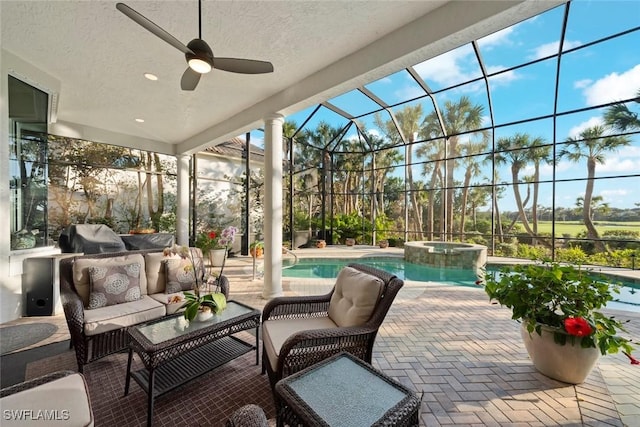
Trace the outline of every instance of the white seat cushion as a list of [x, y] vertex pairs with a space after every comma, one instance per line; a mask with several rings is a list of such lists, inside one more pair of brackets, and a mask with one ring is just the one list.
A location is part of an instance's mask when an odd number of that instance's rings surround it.
[[[34, 426], [71, 426], [76, 427], [93, 426], [94, 422], [88, 390], [84, 378], [81, 374], [76, 373], [10, 395], [0, 399], [0, 406], [2, 410], [2, 427], [17, 426], [21, 427]], [[18, 419], [20, 415], [23, 419]]]
[[335, 290], [332, 296], [328, 310], [328, 315], [338, 326], [343, 327], [360, 326], [367, 322], [371, 316], [382, 293], [384, 287], [384, 283], [381, 279], [350, 267], [344, 267], [340, 272], [336, 281]]
[[155, 300], [146, 294], [140, 300], [84, 311], [84, 331], [87, 336], [95, 335], [155, 319], [164, 316], [166, 313], [165, 305]]
[[287, 338], [296, 333], [302, 331], [318, 329], [337, 328], [336, 324], [328, 317], [320, 317], [316, 318], [290, 319], [266, 320], [262, 325], [262, 337], [264, 344], [265, 351], [268, 357], [271, 366], [274, 371], [277, 369], [277, 360], [281, 349]]

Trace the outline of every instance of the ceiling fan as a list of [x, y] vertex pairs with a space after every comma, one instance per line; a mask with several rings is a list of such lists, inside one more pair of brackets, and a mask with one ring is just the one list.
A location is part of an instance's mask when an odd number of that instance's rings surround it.
[[186, 46], [181, 42], [162, 28], [133, 9], [123, 3], [117, 3], [116, 8], [131, 19], [158, 37], [184, 53], [188, 66], [181, 78], [181, 89], [190, 91], [194, 90], [199, 82], [201, 75], [210, 72], [212, 68], [230, 72], [249, 74], [260, 74], [273, 72], [274, 68], [271, 62], [248, 59], [214, 57], [212, 50], [202, 38], [202, 25], [201, 0], [198, 2], [199, 18], [199, 33], [198, 38], [191, 40]]

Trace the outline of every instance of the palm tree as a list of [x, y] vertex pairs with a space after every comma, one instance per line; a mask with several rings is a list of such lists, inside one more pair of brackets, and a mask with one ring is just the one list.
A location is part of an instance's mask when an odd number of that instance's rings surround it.
[[497, 164], [503, 164], [509, 162], [511, 166], [512, 186], [518, 211], [518, 215], [525, 230], [530, 235], [534, 235], [525, 212], [521, 194], [520, 193], [520, 180], [519, 173], [525, 167], [528, 162], [529, 158], [527, 147], [530, 146], [530, 136], [527, 134], [516, 133], [515, 136], [499, 138], [496, 144], [498, 152], [495, 156], [495, 160]]
[[[405, 159], [405, 168], [407, 180], [407, 185], [409, 186], [410, 206], [405, 206], [411, 215], [409, 215], [412, 226], [405, 224], [405, 229], [410, 229], [417, 230], [421, 233], [423, 231], [422, 218], [418, 213], [420, 209], [417, 196], [416, 185], [414, 181], [412, 168], [414, 144], [414, 136], [419, 134], [422, 120], [423, 112], [421, 103], [414, 105], [407, 105], [402, 109], [395, 113], [396, 120], [401, 131], [406, 141], [404, 141], [406, 150]], [[397, 132], [395, 124], [392, 120], [384, 121], [377, 114], [375, 121], [380, 130], [393, 142], [397, 142]]]
[[[619, 102], [609, 107], [605, 113], [604, 118], [606, 123], [615, 129], [622, 132], [627, 130], [640, 129], [640, 118], [638, 117], [638, 113], [632, 112], [625, 103]], [[636, 95], [635, 103], [640, 103], [640, 88]]]
[[462, 190], [461, 212], [460, 223], [460, 237], [461, 241], [465, 241], [465, 222], [470, 188], [469, 188], [472, 178], [479, 175], [481, 171], [481, 164], [487, 161], [486, 157], [480, 162], [478, 161], [479, 157], [474, 155], [482, 153], [488, 148], [488, 140], [486, 138], [478, 142], [469, 141], [460, 145], [460, 149], [461, 155], [465, 156], [462, 161], [465, 168], [465, 175]]
[[[602, 201], [604, 200], [603, 196], [598, 195], [592, 197], [590, 210], [591, 214], [591, 219], [594, 220], [596, 211], [601, 211], [605, 215], [610, 211], [610, 207], [608, 203]], [[578, 213], [583, 213], [584, 205], [584, 198], [585, 197], [581, 196], [576, 199], [576, 209]]]
[[[445, 217], [446, 228], [445, 232], [449, 239], [453, 236], [454, 176], [454, 170], [456, 166], [456, 162], [455, 158], [459, 155], [458, 150], [458, 146], [460, 134], [480, 128], [482, 121], [482, 116], [485, 108], [479, 104], [472, 104], [471, 100], [467, 96], [463, 96], [456, 102], [446, 101], [444, 105], [444, 109], [442, 117], [445, 134], [445, 140], [447, 152], [445, 188], [447, 189], [445, 201], [446, 211], [446, 219]], [[424, 127], [428, 135], [423, 135], [426, 137], [437, 137], [442, 135], [440, 121], [437, 113], [433, 112], [426, 117], [424, 123]], [[481, 134], [486, 135], [486, 131], [480, 131]]]
[[[530, 143], [531, 147], [528, 152], [528, 158], [534, 164], [533, 187], [533, 196], [531, 214], [532, 212], [532, 226], [534, 235], [537, 236], [538, 232], [538, 212], [539, 184], [540, 176], [539, 172], [541, 163], [549, 163], [551, 160], [551, 146], [545, 145], [546, 141], [540, 137], [535, 137]], [[533, 242], [535, 246], [535, 238]]]
[[587, 238], [594, 240], [595, 250], [601, 252], [605, 251], [605, 245], [599, 240], [599, 234], [592, 221], [593, 214], [592, 214], [594, 181], [596, 165], [605, 163], [605, 153], [616, 151], [622, 147], [627, 146], [631, 143], [631, 139], [626, 136], [608, 136], [606, 132], [606, 127], [597, 125], [586, 129], [581, 132], [578, 137], [569, 137], [565, 146], [559, 153], [559, 158], [566, 158], [573, 162], [579, 162], [584, 158], [587, 163], [587, 179], [583, 203], [583, 218], [587, 231]]

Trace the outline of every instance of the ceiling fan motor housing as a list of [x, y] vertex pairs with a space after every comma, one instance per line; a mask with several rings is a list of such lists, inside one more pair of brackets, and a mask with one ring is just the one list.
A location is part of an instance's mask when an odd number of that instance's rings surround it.
[[193, 53], [186, 53], [185, 56], [188, 63], [192, 59], [199, 59], [207, 62], [212, 68], [214, 59], [212, 51], [208, 44], [202, 39], [194, 39], [188, 43], [187, 46]]

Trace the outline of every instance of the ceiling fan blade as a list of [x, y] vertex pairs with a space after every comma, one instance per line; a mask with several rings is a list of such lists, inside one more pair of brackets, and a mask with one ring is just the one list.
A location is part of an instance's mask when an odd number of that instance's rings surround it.
[[181, 90], [191, 91], [195, 89], [199, 82], [201, 74], [193, 70], [188, 66], [183, 74], [181, 80]]
[[123, 3], [117, 3], [116, 8], [128, 17], [155, 35], [176, 48], [186, 54], [189, 53], [193, 53], [190, 49], [177, 39], [159, 26], [136, 11]]
[[220, 70], [231, 72], [247, 74], [256, 74], [269, 73], [274, 71], [274, 67], [270, 62], [257, 60], [214, 57], [213, 63], [213, 67]]

